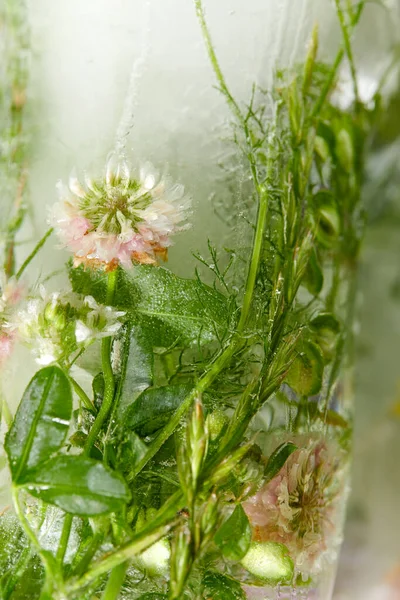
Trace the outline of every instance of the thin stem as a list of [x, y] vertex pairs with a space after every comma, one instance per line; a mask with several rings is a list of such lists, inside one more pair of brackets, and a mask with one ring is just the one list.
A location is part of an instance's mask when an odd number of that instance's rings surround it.
[[353, 84], [355, 101], [357, 104], [359, 97], [357, 77], [354, 59], [349, 34], [348, 27], [345, 21], [344, 14], [342, 9], [340, 0], [335, 0], [336, 7], [340, 25], [342, 32], [344, 43], [345, 50], [348, 58], [352, 78]]
[[103, 542], [105, 535], [103, 531], [96, 533], [90, 543], [86, 551], [80, 560], [73, 569], [73, 574], [78, 577], [82, 575], [85, 572], [94, 556]]
[[97, 414], [94, 406], [92, 402], [89, 398], [86, 393], [76, 380], [70, 375], [68, 375], [70, 381], [75, 391], [85, 408], [93, 414]]
[[229, 90], [218, 61], [207, 25], [201, 0], [194, 0], [196, 9], [197, 16], [199, 20], [203, 36], [211, 63], [221, 89], [221, 90], [226, 97], [229, 105], [233, 113], [240, 122], [243, 122], [243, 116], [239, 106]]
[[65, 515], [63, 527], [60, 539], [59, 545], [56, 556], [57, 560], [62, 564], [64, 560], [66, 552], [71, 531], [72, 524], [73, 520], [73, 515], [68, 513]]
[[[110, 411], [114, 399], [115, 383], [111, 362], [111, 357], [112, 337], [103, 338], [101, 351], [102, 359], [102, 365], [105, 388], [103, 402], [93, 425], [88, 436], [85, 446], [84, 454], [89, 456], [97, 438]], [[106, 304], [113, 305], [118, 275], [118, 271], [116, 270], [109, 273], [108, 280]]]
[[14, 507], [16, 513], [23, 529], [28, 538], [40, 555], [42, 549], [37, 537], [35, 533], [31, 527], [25, 515], [23, 508], [20, 503], [19, 492], [18, 487], [12, 486], [11, 490]]
[[125, 579], [128, 566], [128, 562], [120, 564], [113, 569], [110, 576], [105, 589], [102, 596], [102, 600], [117, 600], [119, 596], [121, 588], [123, 584]]
[[16, 275], [16, 280], [20, 279], [20, 278], [27, 267], [35, 257], [42, 247], [43, 247], [47, 240], [53, 232], [53, 228], [50, 228], [36, 245], [32, 251], [22, 264]]
[[[313, 118], [317, 117], [321, 111], [327, 97], [332, 88], [332, 85], [336, 76], [337, 72], [344, 57], [345, 53], [345, 48], [341, 47], [337, 55], [332, 67], [329, 77], [324, 86], [316, 104], [315, 105], [311, 115], [312, 119]], [[351, 28], [353, 29], [358, 23], [365, 5], [365, 2], [360, 2], [351, 21]]]

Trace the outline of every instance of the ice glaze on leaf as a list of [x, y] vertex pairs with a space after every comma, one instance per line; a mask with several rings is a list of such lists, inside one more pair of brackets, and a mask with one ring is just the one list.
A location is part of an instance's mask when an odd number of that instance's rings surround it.
[[51, 459], [26, 475], [19, 483], [33, 495], [48, 503], [53, 504], [67, 512], [78, 515], [92, 516], [120, 510], [130, 498], [130, 493], [124, 481], [120, 475], [110, 470], [98, 461], [80, 456], [62, 455]]
[[205, 600], [246, 600], [246, 596], [242, 588], [238, 582], [229, 577], [213, 571], [208, 571], [203, 578], [203, 596]]
[[153, 385], [154, 365], [154, 356], [152, 347], [139, 327], [132, 325], [127, 332], [128, 337], [123, 351], [127, 353], [124, 372], [125, 372], [119, 400], [119, 415], [123, 420], [126, 409], [135, 401], [139, 394], [148, 388]]
[[[168, 347], [178, 342], [205, 342], [216, 338], [216, 333], [226, 326], [228, 311], [227, 300], [221, 293], [197, 280], [183, 279], [164, 268], [138, 264], [129, 271], [119, 271], [118, 284], [114, 303], [117, 307], [127, 311], [135, 324], [140, 323], [144, 333], [153, 346]], [[106, 293], [106, 274], [87, 270], [82, 267], [70, 268], [70, 278], [74, 292], [94, 296], [97, 301], [105, 303]]]
[[36, 467], [47, 459], [63, 445], [67, 434], [72, 412], [72, 394], [69, 380], [60, 368], [56, 366], [49, 366], [37, 372], [29, 384], [25, 391], [11, 427], [6, 437], [5, 446], [9, 459], [13, 481], [17, 483], [23, 478], [26, 472]]
[[142, 436], [149, 435], [161, 428], [169, 419], [171, 415], [179, 406], [192, 389], [190, 385], [173, 385], [146, 389], [127, 410], [125, 421], [125, 426], [135, 431]]
[[240, 503], [235, 509], [231, 515], [223, 524], [217, 532], [213, 540], [220, 549], [222, 553], [227, 559], [237, 561], [241, 560], [247, 552], [250, 546], [252, 534], [251, 527], [248, 518]]

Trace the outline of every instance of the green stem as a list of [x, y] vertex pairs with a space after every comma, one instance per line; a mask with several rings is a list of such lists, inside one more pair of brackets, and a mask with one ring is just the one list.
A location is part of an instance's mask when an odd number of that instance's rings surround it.
[[73, 516], [68, 513], [65, 515], [63, 527], [60, 539], [59, 545], [56, 556], [57, 560], [62, 564], [64, 560], [67, 548], [71, 530], [73, 520]]
[[120, 564], [113, 569], [110, 576], [105, 589], [102, 596], [102, 600], [117, 600], [119, 596], [121, 588], [125, 579], [128, 566], [128, 562]]
[[[103, 402], [88, 436], [85, 446], [84, 454], [89, 456], [97, 438], [110, 411], [113, 403], [115, 390], [115, 382], [111, 362], [112, 337], [103, 338], [101, 351], [102, 359], [102, 365], [105, 388]], [[118, 271], [116, 270], [109, 273], [108, 280], [106, 303], [108, 305], [112, 305], [114, 300], [115, 293], [118, 275]]]
[[87, 395], [83, 389], [79, 384], [72, 376], [68, 375], [68, 377], [72, 385], [74, 390], [78, 396], [85, 408], [93, 414], [97, 414], [94, 406], [92, 402]]
[[90, 543], [86, 551], [80, 560], [73, 569], [73, 574], [79, 578], [87, 569], [91, 561], [101, 545], [104, 539], [105, 535], [103, 531], [96, 533]]
[[22, 506], [21, 505], [19, 495], [19, 491], [16, 486], [12, 486], [11, 490], [14, 507], [15, 511], [23, 529], [26, 535], [32, 544], [40, 555], [42, 549], [38, 539], [35, 533], [31, 527], [26, 517]]
[[25, 260], [18, 271], [16, 275], [16, 279], [19, 280], [25, 270], [40, 250], [43, 247], [47, 240], [53, 232], [53, 228], [50, 228], [36, 245], [33, 250]]
[[222, 92], [227, 97], [228, 104], [236, 118], [241, 122], [243, 122], [243, 116], [239, 106], [230, 92], [226, 83], [215, 52], [207, 25], [201, 0], [194, 0], [196, 9], [197, 16], [199, 20], [203, 36], [211, 63], [219, 84]]
[[336, 8], [343, 37], [345, 50], [348, 58], [352, 78], [353, 84], [355, 101], [357, 104], [359, 97], [357, 77], [353, 54], [349, 34], [348, 27], [345, 21], [344, 14], [342, 9], [340, 0], [335, 0]]
[[[316, 104], [315, 105], [311, 115], [312, 119], [318, 116], [332, 87], [335, 78], [338, 70], [343, 59], [345, 54], [345, 48], [341, 47], [337, 55], [332, 67], [329, 77], [324, 86]], [[360, 2], [352, 19], [351, 24], [352, 30], [358, 23], [365, 5], [365, 2]]]

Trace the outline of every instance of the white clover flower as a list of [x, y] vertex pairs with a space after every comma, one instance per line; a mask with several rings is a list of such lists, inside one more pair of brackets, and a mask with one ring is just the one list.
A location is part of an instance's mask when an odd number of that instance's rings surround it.
[[80, 319], [76, 321], [75, 332], [76, 341], [80, 344], [86, 344], [98, 339], [115, 335], [120, 329], [122, 324], [120, 318], [127, 314], [123, 311], [114, 310], [112, 307], [98, 304], [93, 297], [87, 296], [84, 300], [84, 305], [90, 309], [85, 315], [84, 320]]
[[173, 183], [167, 178], [161, 178], [150, 164], [146, 164], [140, 169], [138, 177], [132, 176], [126, 160], [117, 160], [114, 155], [107, 164], [103, 179], [93, 180], [87, 177], [82, 185], [74, 174], [70, 178], [68, 188], [59, 184], [60, 201], [54, 205], [49, 220], [64, 246], [74, 253], [74, 266], [83, 265], [113, 271], [119, 264], [126, 268], [131, 267], [133, 262], [148, 264], [154, 264], [159, 256], [166, 260], [168, 249], [172, 242], [170, 237], [188, 227], [185, 222], [190, 206], [190, 199], [186, 196], [182, 185]]
[[31, 348], [37, 363], [41, 365], [48, 365], [58, 361], [67, 359], [76, 351], [87, 346], [97, 339], [114, 335], [118, 332], [121, 326], [120, 318], [126, 314], [124, 312], [115, 310], [111, 307], [100, 305], [90, 296], [83, 298], [71, 293], [62, 294], [55, 292], [48, 294], [43, 286], [39, 286], [40, 297], [29, 300], [24, 309], [19, 311], [12, 329], [18, 331], [21, 341]]

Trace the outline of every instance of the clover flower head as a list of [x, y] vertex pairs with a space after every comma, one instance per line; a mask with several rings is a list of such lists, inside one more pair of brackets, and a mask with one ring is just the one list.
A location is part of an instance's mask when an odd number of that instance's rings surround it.
[[10, 356], [15, 342], [15, 334], [10, 325], [10, 321], [13, 317], [13, 314], [16, 310], [25, 293], [25, 286], [14, 277], [7, 279], [3, 272], [0, 277], [1, 280], [0, 289], [0, 366]]
[[190, 205], [190, 199], [186, 196], [183, 185], [172, 183], [169, 178], [161, 178], [148, 162], [139, 171], [138, 176], [132, 174], [125, 159], [117, 159], [114, 154], [108, 161], [103, 178], [93, 180], [86, 176], [83, 185], [74, 174], [70, 178], [68, 188], [59, 184], [60, 201], [56, 203], [50, 213], [49, 222], [53, 226], [63, 245], [73, 253], [75, 267], [81, 264], [94, 268], [102, 268], [107, 271], [114, 270], [119, 264], [128, 269], [134, 263], [155, 264], [158, 257], [165, 259], [174, 234], [187, 228], [186, 220]]
[[23, 342], [32, 349], [36, 362], [41, 365], [48, 365], [61, 360], [67, 359], [76, 351], [87, 346], [97, 339], [116, 334], [122, 325], [120, 319], [125, 313], [121, 311], [116, 311], [111, 307], [99, 305], [91, 296], [83, 298], [71, 293], [61, 294], [57, 292], [47, 293], [44, 287], [40, 285], [39, 292], [39, 297], [28, 300], [26, 307], [18, 312], [18, 316], [14, 326]]
[[342, 502], [346, 495], [343, 468], [339, 468], [339, 461], [343, 458], [338, 447], [334, 449], [324, 441], [312, 439], [307, 443], [291, 454], [278, 474], [243, 504], [253, 528], [253, 535], [259, 541], [271, 540], [286, 545], [299, 573], [306, 577], [319, 572], [324, 561], [334, 555], [341, 540], [339, 536]]
[[75, 335], [77, 342], [85, 344], [90, 343], [94, 340], [115, 335], [121, 327], [121, 318], [125, 316], [125, 312], [114, 310], [112, 307], [98, 304], [92, 296], [87, 296], [84, 300], [84, 305], [87, 309], [81, 319], [77, 320], [75, 328]]

